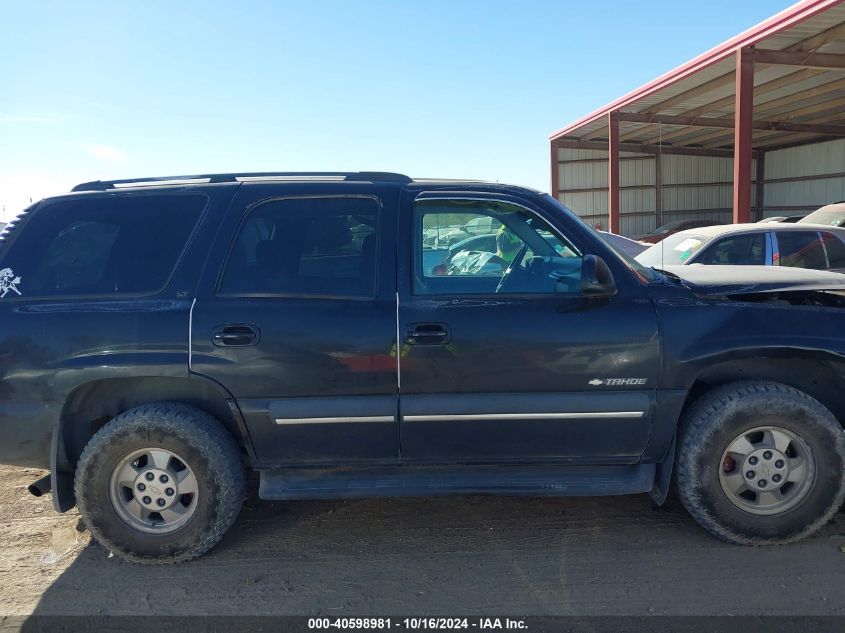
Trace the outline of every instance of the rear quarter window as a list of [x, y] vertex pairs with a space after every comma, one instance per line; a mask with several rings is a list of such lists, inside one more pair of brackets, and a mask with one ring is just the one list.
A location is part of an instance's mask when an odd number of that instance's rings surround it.
[[3, 260], [2, 270], [10, 270], [19, 283], [15, 286], [23, 298], [132, 295], [156, 293], [166, 285], [208, 201], [205, 195], [168, 195], [130, 195], [62, 200], [41, 206], [21, 228], [21, 232], [11, 244]]

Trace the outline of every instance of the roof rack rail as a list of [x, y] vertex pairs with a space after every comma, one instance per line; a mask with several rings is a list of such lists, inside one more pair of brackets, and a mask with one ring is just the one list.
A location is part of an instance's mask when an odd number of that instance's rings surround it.
[[402, 174], [387, 172], [245, 172], [241, 173], [207, 174], [161, 177], [155, 177], [102, 181], [94, 181], [79, 184], [72, 188], [72, 192], [89, 191], [102, 191], [120, 188], [166, 185], [243, 182], [266, 180], [283, 180], [298, 181], [321, 180], [370, 181], [382, 181], [397, 182], [405, 184], [412, 182], [411, 178]]

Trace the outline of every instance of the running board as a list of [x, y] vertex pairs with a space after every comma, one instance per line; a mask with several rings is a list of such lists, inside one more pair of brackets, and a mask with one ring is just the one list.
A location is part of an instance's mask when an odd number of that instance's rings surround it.
[[283, 500], [390, 497], [466, 495], [589, 496], [648, 493], [654, 485], [655, 467], [652, 463], [635, 465], [591, 466], [478, 466], [444, 467], [413, 466], [372, 469], [273, 469], [260, 471], [260, 499]]

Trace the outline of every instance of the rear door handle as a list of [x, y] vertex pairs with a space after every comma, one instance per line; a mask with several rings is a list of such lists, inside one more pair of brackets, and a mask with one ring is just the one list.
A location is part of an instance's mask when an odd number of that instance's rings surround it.
[[217, 346], [224, 346], [243, 347], [257, 344], [259, 340], [259, 332], [257, 327], [247, 324], [229, 324], [217, 328], [213, 331], [212, 340], [213, 344]]
[[410, 326], [406, 333], [405, 342], [411, 345], [444, 345], [450, 342], [450, 333], [448, 328], [445, 324], [435, 323], [421, 323]]

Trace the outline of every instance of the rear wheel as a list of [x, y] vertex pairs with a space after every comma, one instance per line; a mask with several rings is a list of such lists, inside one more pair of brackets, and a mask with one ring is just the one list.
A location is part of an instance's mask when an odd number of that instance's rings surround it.
[[807, 394], [783, 384], [768, 382], [738, 382], [722, 386], [706, 394], [691, 406], [681, 423], [676, 464], [676, 483], [681, 501], [693, 517], [711, 533], [729, 542], [760, 545], [792, 542], [812, 534], [831, 518], [845, 498], [845, 434], [840, 424], [826, 408]]
[[197, 557], [215, 545], [237, 517], [245, 494], [244, 473], [236, 443], [218, 421], [202, 411], [177, 403], [159, 403], [140, 406], [115, 417], [90, 440], [79, 460], [75, 481], [76, 498], [84, 522], [95, 538], [108, 549], [130, 561], [145, 563], [181, 562]]

